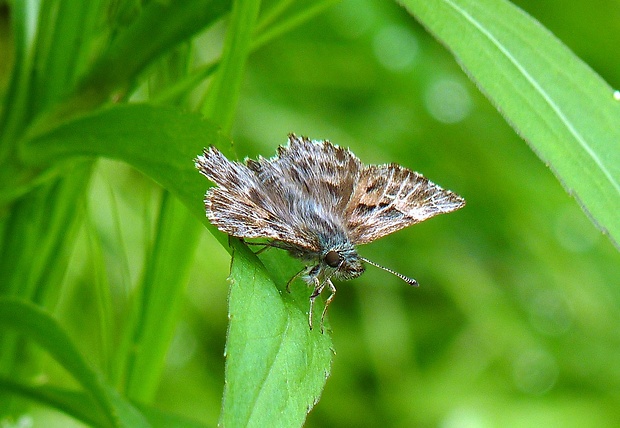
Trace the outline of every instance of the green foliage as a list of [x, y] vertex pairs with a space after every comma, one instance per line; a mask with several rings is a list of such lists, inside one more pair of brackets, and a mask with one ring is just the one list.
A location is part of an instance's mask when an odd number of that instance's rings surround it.
[[[620, 82], [611, 41], [619, 38], [613, 7], [519, 2], [559, 37], [505, 0], [401, 1], [405, 8], [373, 0], [272, 1], [242, 0], [112, 1], [46, 0], [0, 3], [0, 385], [0, 424], [13, 423], [25, 414], [39, 425], [72, 421], [93, 426], [301, 426], [487, 425], [494, 426], [613, 426], [618, 417], [617, 328], [620, 317], [619, 252], [589, 224], [579, 204], [615, 243], [620, 240], [619, 100], [590, 65], [611, 82]], [[366, 257], [417, 278], [422, 287], [414, 290], [372, 267], [362, 277], [339, 287], [323, 332], [307, 329], [310, 289], [300, 279], [285, 287], [302, 265], [275, 248], [255, 254], [247, 246], [218, 232], [205, 218], [202, 198], [209, 183], [194, 169], [193, 158], [212, 144], [232, 158], [272, 154], [290, 131], [350, 147], [366, 163], [398, 162], [465, 196], [467, 208], [360, 248]], [[444, 45], [502, 116], [468, 83], [454, 61], [429, 33]], [[528, 150], [504, 121], [508, 121], [542, 161]], [[545, 164], [569, 192], [567, 196]]]
[[[143, 427], [148, 425], [141, 415], [128, 403], [117, 396], [114, 390], [105, 385], [98, 376], [86, 363], [84, 359], [66, 334], [55, 320], [35, 306], [15, 299], [3, 298], [0, 301], [0, 323], [5, 327], [15, 329], [40, 345], [54, 357], [68, 372], [72, 374], [92, 397], [96, 405], [92, 413], [103, 412], [106, 421], [106, 425], [124, 427]], [[69, 408], [69, 402], [65, 405]]]
[[[286, 280], [279, 282], [281, 288], [276, 288], [276, 284], [267, 271], [246, 246], [235, 242], [233, 263], [231, 269], [231, 287], [229, 299], [229, 323], [226, 353], [228, 361], [226, 369], [226, 384], [220, 423], [224, 426], [264, 426], [267, 420], [272, 427], [299, 426], [303, 424], [307, 410], [312, 408], [319, 398], [325, 380], [329, 374], [332, 354], [330, 336], [321, 333], [319, 329], [309, 330], [306, 313], [310, 291], [306, 288], [303, 293], [290, 294], [284, 291]], [[296, 271], [287, 270], [290, 278]], [[277, 264], [281, 268], [287, 266], [285, 262]]]
[[[32, 167], [41, 167], [58, 162], [69, 157], [104, 157], [125, 161], [154, 180], [173, 194], [187, 206], [196, 217], [208, 224], [204, 214], [203, 200], [205, 183], [197, 178], [193, 160], [204, 148], [212, 144], [221, 146], [226, 144], [226, 140], [219, 135], [215, 126], [196, 115], [180, 111], [176, 108], [138, 104], [126, 104], [98, 110], [90, 115], [83, 115], [41, 135], [31, 138], [22, 148], [23, 158], [32, 163]], [[169, 144], [173, 138], [175, 144]]]
[[620, 242], [620, 151], [617, 143], [620, 139], [620, 130], [615, 124], [620, 123], [620, 102], [614, 95], [614, 90], [549, 32], [516, 7], [505, 1], [446, 1], [430, 5], [427, 1], [404, 0], [403, 4], [453, 52], [465, 70], [545, 163], [549, 165], [569, 193], [573, 194], [603, 232], [608, 233], [618, 246]]

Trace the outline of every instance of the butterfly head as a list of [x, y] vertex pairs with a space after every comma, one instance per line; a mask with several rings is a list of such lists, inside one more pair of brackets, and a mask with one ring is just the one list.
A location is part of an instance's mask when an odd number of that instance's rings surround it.
[[365, 269], [362, 260], [352, 245], [342, 246], [325, 250], [321, 257], [321, 262], [328, 268], [334, 269], [334, 277], [340, 280], [347, 280], [355, 278], [361, 275]]

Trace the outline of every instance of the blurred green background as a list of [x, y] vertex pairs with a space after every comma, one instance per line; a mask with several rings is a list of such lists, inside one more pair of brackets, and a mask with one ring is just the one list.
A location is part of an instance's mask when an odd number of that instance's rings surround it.
[[[308, 418], [308, 427], [401, 426], [482, 427], [566, 426], [614, 427], [620, 419], [620, 255], [613, 243], [596, 228], [553, 175], [471, 83], [451, 56], [397, 4], [375, 0], [346, 0], [255, 51], [249, 58], [232, 134], [239, 157], [272, 156], [289, 131], [348, 147], [367, 164], [397, 162], [466, 198], [466, 208], [409, 228], [359, 249], [363, 256], [417, 279], [421, 286], [414, 290], [391, 275], [371, 267], [357, 280], [336, 284], [338, 293], [329, 311], [335, 354], [332, 370], [321, 399]], [[100, 356], [90, 284], [99, 273], [91, 258], [93, 238], [101, 250], [119, 314], [131, 286], [138, 280], [154, 216], [152, 209], [160, 191], [156, 185], [123, 163], [100, 159], [90, 186], [87, 215], [71, 258], [56, 314], [95, 365]], [[160, 408], [191, 416], [213, 426], [217, 423], [224, 380], [224, 349], [227, 319], [229, 253], [204, 229], [191, 271], [180, 322], [167, 357], [167, 366], [154, 403]], [[614, 87], [620, 87], [620, 65], [616, 54], [620, 33], [620, 3], [547, 0], [514, 2], [540, 21]], [[225, 21], [196, 38], [196, 64], [218, 57], [225, 29]], [[39, 417], [51, 426], [56, 416], [61, 427], [67, 420], [41, 407]], [[64, 375], [51, 361], [47, 370], [61, 380]]]

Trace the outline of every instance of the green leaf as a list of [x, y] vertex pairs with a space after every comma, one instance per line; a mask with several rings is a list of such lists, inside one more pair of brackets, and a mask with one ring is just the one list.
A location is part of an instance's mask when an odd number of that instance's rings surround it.
[[[42, 135], [35, 137], [24, 143], [21, 154], [24, 162], [34, 166], [46, 166], [76, 156], [96, 157], [101, 156], [124, 161], [136, 168], [160, 184], [180, 199], [196, 217], [208, 225], [204, 211], [203, 200], [205, 191], [209, 184], [195, 169], [193, 160], [204, 148], [212, 144], [224, 149], [229, 148], [229, 142], [220, 136], [216, 127], [203, 119], [199, 115], [183, 112], [178, 109], [144, 104], [129, 104], [116, 106], [74, 119]], [[217, 232], [216, 236], [225, 241], [225, 235]], [[212, 231], [216, 230], [209, 225]]]
[[620, 103], [614, 97], [614, 92], [598, 75], [539, 23], [509, 2], [501, 0], [402, 0], [403, 5], [454, 54], [465, 70], [517, 131], [531, 146], [541, 159], [548, 164], [570, 194], [574, 195], [584, 209], [603, 232], [608, 233], [617, 246], [620, 241]]
[[92, 397], [99, 409], [94, 412], [102, 411], [110, 425], [121, 427], [145, 427], [150, 426], [141, 414], [129, 403], [125, 401], [111, 388], [102, 381], [99, 375], [92, 370], [63, 329], [51, 316], [35, 305], [17, 299], [0, 297], [0, 327], [12, 329], [22, 334], [39, 345], [52, 355], [84, 388]]
[[[291, 427], [303, 425], [307, 414], [318, 400], [330, 370], [332, 354], [330, 336], [321, 333], [319, 328], [309, 330], [307, 314], [310, 291], [308, 287], [294, 287], [290, 294], [283, 290], [285, 282], [279, 282], [279, 290], [265, 268], [251, 251], [237, 240], [233, 240], [234, 255], [231, 270], [231, 286], [229, 300], [229, 329], [226, 350], [226, 379], [221, 421], [222, 426], [273, 427]], [[281, 268], [287, 265], [279, 263]]]

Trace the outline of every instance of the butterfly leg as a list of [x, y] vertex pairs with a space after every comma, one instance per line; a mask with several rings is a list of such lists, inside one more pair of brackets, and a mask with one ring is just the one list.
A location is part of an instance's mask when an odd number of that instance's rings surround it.
[[269, 242], [251, 242], [247, 241], [242, 238], [239, 239], [245, 244], [249, 246], [254, 245], [262, 245], [263, 247], [258, 250], [253, 254], [258, 255], [260, 254], [266, 250], [272, 247]]
[[[317, 277], [314, 277], [313, 279], [315, 287], [313, 292], [310, 297], [309, 320], [309, 326], [312, 331], [313, 325], [313, 321], [314, 303], [315, 299], [320, 295], [324, 288], [325, 283], [321, 283]], [[322, 318], [321, 320], [321, 329], [322, 327]]]
[[329, 304], [330, 304], [335, 296], [336, 290], [335, 286], [333, 284], [330, 279], [327, 279], [326, 282], [328, 287], [330, 291], [330, 294], [326, 300], [325, 303], [321, 318], [321, 332], [323, 332], [324, 317], [325, 317]]
[[293, 281], [303, 274], [307, 273], [308, 269], [309, 268], [305, 267], [303, 269], [298, 272], [287, 282], [286, 287], [287, 292], [290, 293], [290, 286]]

